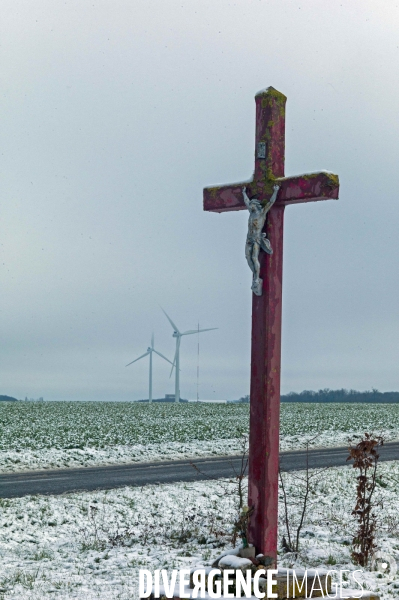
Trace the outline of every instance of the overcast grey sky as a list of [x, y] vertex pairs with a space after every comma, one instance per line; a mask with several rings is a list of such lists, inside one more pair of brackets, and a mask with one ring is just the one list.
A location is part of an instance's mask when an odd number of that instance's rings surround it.
[[[399, 390], [398, 240], [399, 88], [399, 8], [397, 2], [361, 0], [90, 0], [3, 0], [0, 21], [1, 127], [0, 264], [0, 393], [55, 399], [135, 399], [148, 396], [148, 363], [144, 360], [126, 369], [124, 365], [146, 351], [153, 330], [157, 348], [172, 359], [174, 348], [171, 329], [159, 307], [160, 303], [182, 329], [219, 327], [202, 336], [200, 350], [200, 398], [235, 398], [249, 391], [251, 275], [244, 256], [247, 216], [246, 212], [217, 214], [202, 211], [202, 187], [249, 178], [253, 170], [255, 93], [270, 84], [287, 95], [286, 175], [325, 169], [340, 174], [340, 200], [292, 206], [286, 209], [283, 320], [282, 391], [343, 387]], [[182, 340], [181, 396], [196, 397], [197, 336], [190, 336]], [[174, 391], [167, 364], [154, 358], [154, 396]]]

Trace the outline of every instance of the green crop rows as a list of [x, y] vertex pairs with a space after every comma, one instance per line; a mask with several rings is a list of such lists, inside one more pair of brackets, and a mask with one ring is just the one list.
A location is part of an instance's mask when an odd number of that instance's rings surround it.
[[[243, 433], [248, 431], [249, 405], [193, 404], [187, 405], [83, 402], [0, 403], [0, 451], [55, 448], [59, 449], [90, 448], [99, 449], [117, 445], [154, 444], [165, 442], [189, 442], [194, 441], [238, 438]], [[394, 434], [399, 430], [399, 405], [348, 404], [283, 404], [281, 408], [281, 437], [295, 436], [299, 439], [317, 432], [331, 432], [331, 436], [339, 432], [388, 431]]]

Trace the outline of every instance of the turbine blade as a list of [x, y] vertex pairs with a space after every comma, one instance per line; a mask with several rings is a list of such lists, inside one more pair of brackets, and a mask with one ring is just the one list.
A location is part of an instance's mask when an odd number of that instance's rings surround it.
[[184, 332], [180, 335], [187, 335], [194, 334], [202, 332], [214, 330], [219, 329], [217, 328], [208, 328], [210, 329], [205, 329], [189, 330], [185, 332]]
[[172, 374], [176, 364], [176, 361], [179, 350], [181, 338], [181, 336], [180, 336], [176, 338], [176, 350], [173, 362], [172, 367], [170, 374], [170, 378]]
[[164, 359], [172, 365], [175, 364], [173, 363], [162, 354], [156, 350], [154, 348], [153, 351], [154, 352]]
[[169, 321], [174, 330], [180, 333], [179, 329], [177, 327], [170, 317], [167, 314], [163, 308], [161, 307], [162, 310]]
[[142, 358], [146, 356], [150, 353], [148, 350], [147, 352], [139, 357], [133, 361], [129, 363], [126, 365], [125, 365], [126, 367], [136, 362]]
[[154, 333], [152, 333], [151, 342], [151, 348], [154, 349]]
[[174, 367], [175, 369], [176, 356], [176, 352], [174, 358], [172, 365], [172, 367], [170, 373], [169, 378], [171, 378], [173, 371]]

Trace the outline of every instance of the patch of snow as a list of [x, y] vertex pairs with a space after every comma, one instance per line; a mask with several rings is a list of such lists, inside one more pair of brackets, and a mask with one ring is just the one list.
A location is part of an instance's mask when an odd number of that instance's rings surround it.
[[235, 555], [228, 554], [221, 558], [219, 562], [219, 566], [223, 568], [230, 568], [236, 570], [240, 569], [243, 570], [251, 566], [252, 562], [248, 559], [239, 557]]
[[[237, 498], [233, 491], [234, 485], [227, 480], [186, 483], [71, 494], [62, 496], [34, 496], [0, 501], [0, 587], [3, 600], [42, 600], [48, 598], [65, 600], [138, 600], [138, 569], [147, 569], [209, 567], [223, 551], [231, 552], [231, 538], [234, 520], [238, 514]], [[352, 514], [356, 496], [356, 470], [348, 467], [339, 467], [317, 474], [313, 471], [311, 502], [300, 540], [299, 556], [279, 552], [279, 568], [334, 570], [347, 569], [352, 572], [357, 568], [351, 561], [350, 540], [356, 530], [356, 524]], [[379, 549], [399, 560], [397, 500], [399, 489], [399, 462], [380, 464], [376, 502], [380, 502], [378, 512], [377, 544]], [[361, 576], [366, 589], [378, 592], [383, 600], [398, 598], [396, 583], [379, 578], [377, 573], [364, 570]], [[283, 474], [289, 500], [290, 519], [294, 527], [300, 515], [298, 473]], [[279, 540], [286, 534], [282, 506], [280, 506]], [[351, 589], [356, 586], [349, 580], [344, 585]]]

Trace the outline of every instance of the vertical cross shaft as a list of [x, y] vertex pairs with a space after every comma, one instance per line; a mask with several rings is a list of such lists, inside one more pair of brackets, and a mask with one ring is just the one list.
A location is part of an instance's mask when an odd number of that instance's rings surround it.
[[[263, 293], [260, 297], [253, 294], [252, 315], [251, 377], [250, 400], [249, 474], [248, 505], [255, 507], [250, 523], [249, 538], [258, 550], [269, 556], [272, 562], [276, 563], [277, 537], [279, 440], [281, 346], [282, 286], [284, 205], [275, 205], [268, 214], [266, 229], [274, 254], [260, 253], [261, 270], [260, 275], [263, 280]], [[275, 178], [284, 177], [285, 135], [285, 96], [276, 92], [270, 95], [260, 94], [256, 96], [256, 145], [254, 181], [258, 182], [257, 196], [262, 197], [269, 182]]]
[[284, 178], [285, 134], [285, 109], [286, 97], [272, 87], [256, 95], [256, 133], [255, 166], [253, 178], [247, 182], [204, 188], [204, 210], [218, 212], [247, 209], [242, 196], [243, 185], [247, 188], [249, 197], [254, 196], [261, 202], [267, 202], [272, 195], [273, 185], [277, 182], [280, 187], [277, 200], [268, 213], [266, 224], [266, 233], [273, 250], [272, 256], [260, 251], [260, 277], [263, 281], [263, 292], [261, 296], [253, 295], [252, 318], [249, 461], [248, 505], [254, 509], [249, 526], [249, 541], [255, 545], [257, 551], [269, 556], [270, 564], [275, 564], [277, 555], [278, 491], [280, 386], [281, 355], [282, 279], [283, 253], [283, 232], [284, 210], [286, 205], [338, 198], [339, 186], [338, 175], [325, 171]]

